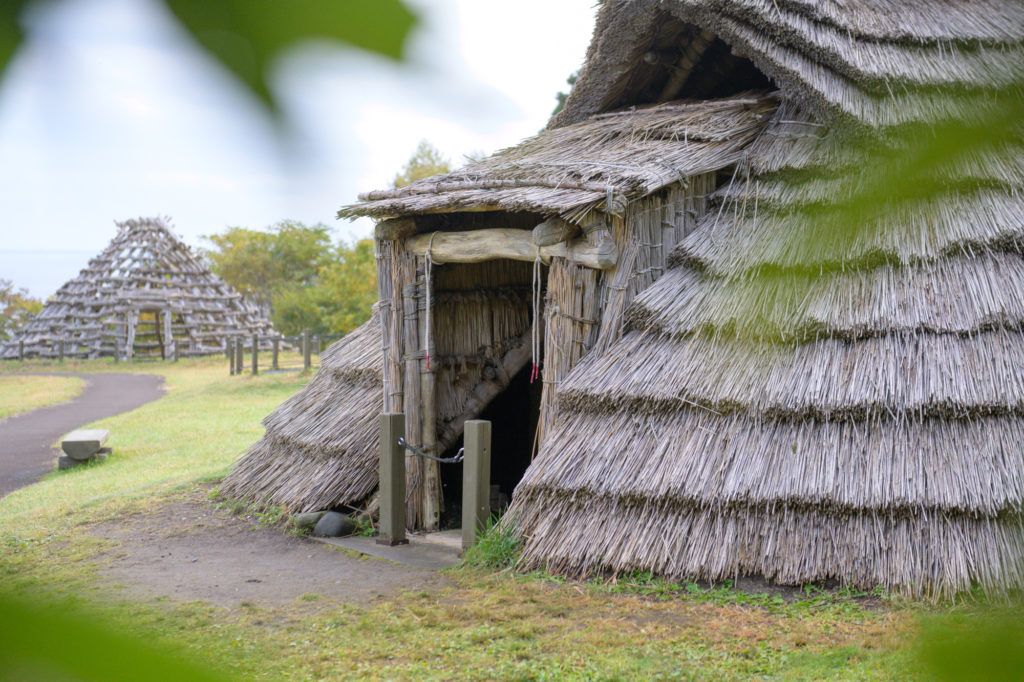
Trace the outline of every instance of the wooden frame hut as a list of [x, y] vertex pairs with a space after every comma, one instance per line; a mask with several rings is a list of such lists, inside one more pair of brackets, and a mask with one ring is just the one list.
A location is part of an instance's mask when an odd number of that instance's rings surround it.
[[[523, 537], [522, 565], [576, 576], [644, 569], [673, 578], [720, 580], [751, 574], [789, 585], [819, 580], [919, 595], [951, 595], [978, 583], [997, 591], [1024, 586], [1024, 369], [1024, 261], [1020, 129], [1000, 144], [928, 171], [928, 192], [857, 218], [841, 213], [851, 230], [821, 218], [869, 182], [874, 160], [900, 155], [905, 133], [981, 119], [1023, 81], [1024, 7], [1008, 0], [958, 1], [605, 0], [585, 65], [563, 111], [537, 137], [455, 172], [390, 191], [370, 193], [338, 215], [376, 217], [380, 299], [373, 321], [338, 350], [311, 385], [267, 420], [268, 434], [224, 482], [227, 492], [301, 509], [358, 503], [375, 489], [375, 412], [403, 411], [409, 441], [438, 454], [456, 444], [463, 422], [513, 390], [524, 373], [541, 384], [496, 416], [495, 427], [518, 411], [535, 414], [525, 442], [503, 435], [525, 459], [506, 522]], [[412, 528], [435, 528], [445, 499], [443, 475], [434, 463], [410, 457], [408, 516]]]
[[162, 218], [140, 218], [117, 223], [118, 233], [104, 251], [90, 261], [78, 276], [64, 284], [47, 302], [42, 311], [0, 349], [0, 358], [67, 356], [89, 358], [116, 356], [125, 359], [136, 357], [174, 358], [224, 352], [228, 339], [273, 334], [272, 326], [259, 310], [211, 272], [204, 262], [173, 234]]

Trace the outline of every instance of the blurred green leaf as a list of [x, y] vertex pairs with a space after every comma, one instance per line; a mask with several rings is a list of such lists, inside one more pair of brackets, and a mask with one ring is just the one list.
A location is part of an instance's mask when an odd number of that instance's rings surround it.
[[145, 680], [149, 682], [188, 680], [198, 682], [213, 682], [234, 679], [193, 662], [183, 659], [180, 655], [114, 630], [95, 615], [71, 607], [30, 602], [0, 593], [0, 679], [60, 679], [103, 682], [118, 680]]
[[230, 0], [165, 0], [169, 8], [192, 34], [200, 45], [238, 77], [274, 112], [278, 113], [278, 106], [269, 86], [269, 73], [273, 61], [281, 52], [304, 41], [320, 39], [341, 42], [395, 59], [403, 58], [407, 38], [416, 21], [415, 15], [399, 0]]
[[24, 8], [33, 0], [1, 0], [0, 5], [0, 83], [11, 59], [24, 39], [24, 33], [20, 22]]

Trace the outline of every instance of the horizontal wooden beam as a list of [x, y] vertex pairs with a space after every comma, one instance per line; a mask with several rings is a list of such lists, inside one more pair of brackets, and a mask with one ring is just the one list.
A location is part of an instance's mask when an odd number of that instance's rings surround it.
[[408, 239], [405, 245], [409, 251], [420, 256], [425, 255], [429, 246], [432, 260], [436, 263], [475, 263], [498, 259], [505, 259], [534, 262], [539, 252], [542, 262], [547, 263], [554, 257], [562, 257], [577, 264], [599, 270], [606, 270], [614, 267], [618, 254], [613, 242], [606, 240], [595, 245], [590, 244], [585, 238], [541, 247], [534, 244], [532, 231], [523, 229], [495, 228], [457, 232], [440, 232], [419, 234]]

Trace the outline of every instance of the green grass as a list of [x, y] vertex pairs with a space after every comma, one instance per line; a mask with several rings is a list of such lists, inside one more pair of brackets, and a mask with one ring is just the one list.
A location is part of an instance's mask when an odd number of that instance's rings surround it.
[[69, 401], [80, 395], [85, 386], [85, 382], [77, 377], [0, 375], [0, 420], [40, 408]]
[[[0, 585], [24, 599], [82, 609], [113, 628], [168, 645], [182, 656], [251, 679], [685, 679], [708, 680], [771, 679], [815, 680], [926, 679], [915, 638], [925, 622], [951, 622], [964, 632], [979, 618], [973, 607], [923, 607], [851, 592], [828, 592], [811, 588], [791, 596], [749, 594], [726, 586], [709, 587], [666, 582], [643, 572], [580, 584], [539, 573], [524, 575], [509, 570], [519, 548], [515, 538], [498, 526], [487, 531], [465, 566], [446, 572], [447, 588], [413, 592], [360, 607], [310, 592], [281, 607], [245, 604], [235, 609], [164, 599], [134, 600], [100, 579], [104, 553], [117, 555], [117, 544], [88, 533], [90, 523], [147, 511], [183, 497], [215, 505], [206, 490], [263, 431], [259, 421], [306, 380], [294, 374], [229, 377], [221, 360], [199, 360], [168, 364], [121, 364], [116, 370], [157, 372], [166, 377], [167, 396], [138, 410], [100, 423], [111, 430], [115, 453], [105, 464], [56, 474], [0, 500]], [[258, 520], [285, 531], [280, 510], [269, 509]], [[253, 515], [243, 504], [237, 511]]]

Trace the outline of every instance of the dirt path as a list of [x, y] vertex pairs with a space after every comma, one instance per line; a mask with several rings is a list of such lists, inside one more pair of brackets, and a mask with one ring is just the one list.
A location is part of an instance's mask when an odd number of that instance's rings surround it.
[[438, 587], [448, 582], [436, 572], [354, 555], [323, 544], [287, 535], [279, 528], [268, 528], [215, 507], [203, 498], [173, 503], [145, 514], [95, 526], [92, 534], [119, 543], [105, 558], [110, 562], [100, 570], [104, 578], [138, 597], [168, 597], [183, 601], [200, 600], [232, 608], [245, 603], [264, 606], [280, 605], [311, 594], [337, 601], [363, 603], [408, 591]]
[[0, 422], [0, 497], [37, 480], [54, 467], [56, 454], [51, 445], [61, 436], [79, 426], [133, 409], [158, 398], [163, 394], [161, 376], [140, 374], [69, 374], [64, 375], [80, 377], [86, 381], [86, 387], [80, 396], [73, 401], [35, 410]]

